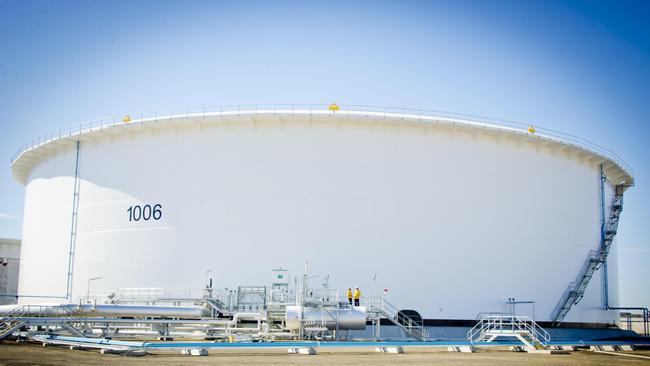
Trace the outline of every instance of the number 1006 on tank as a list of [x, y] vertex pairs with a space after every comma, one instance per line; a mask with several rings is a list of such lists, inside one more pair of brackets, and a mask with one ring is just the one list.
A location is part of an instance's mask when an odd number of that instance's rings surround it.
[[160, 220], [162, 216], [162, 204], [157, 204], [151, 205], [147, 204], [142, 206], [138, 205], [132, 206], [126, 210], [129, 217], [129, 221], [138, 221], [142, 220], [146, 221], [151, 220]]

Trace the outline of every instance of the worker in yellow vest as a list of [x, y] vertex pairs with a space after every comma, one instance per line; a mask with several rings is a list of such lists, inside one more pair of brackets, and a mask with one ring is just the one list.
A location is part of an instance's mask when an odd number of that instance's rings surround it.
[[360, 307], [360, 300], [361, 292], [358, 286], [355, 288], [354, 295], [354, 306], [358, 307], [359, 305]]
[[350, 306], [352, 306], [353, 297], [353, 293], [351, 287], [349, 287], [347, 291], [347, 296]]

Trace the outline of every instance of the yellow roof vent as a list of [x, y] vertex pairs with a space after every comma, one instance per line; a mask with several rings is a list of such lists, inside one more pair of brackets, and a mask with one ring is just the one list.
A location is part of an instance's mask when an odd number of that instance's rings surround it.
[[529, 125], [527, 131], [532, 134], [536, 133], [536, 128], [534, 126], [530, 125], [530, 127]]
[[125, 115], [122, 120], [123, 123], [129, 123], [131, 121], [131, 117], [129, 115]]
[[340, 110], [339, 106], [335, 103], [331, 103], [328, 108], [331, 111], [336, 111]]

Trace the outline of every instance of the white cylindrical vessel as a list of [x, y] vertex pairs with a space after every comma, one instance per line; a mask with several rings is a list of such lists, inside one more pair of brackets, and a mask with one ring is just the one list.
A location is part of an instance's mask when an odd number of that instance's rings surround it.
[[[242, 284], [263, 284], [270, 270], [281, 265], [299, 274], [307, 259], [313, 273], [331, 274], [330, 286], [342, 289], [359, 285], [366, 296], [372, 287], [389, 289], [385, 299], [401, 309], [415, 309], [426, 319], [475, 319], [479, 312], [508, 312], [507, 298], [534, 301], [535, 319], [548, 321], [569, 282], [574, 281], [589, 251], [599, 248], [601, 216], [601, 164], [608, 181], [604, 186], [606, 211], [612, 196], [612, 185], [634, 182], [629, 170], [611, 156], [573, 142], [523, 130], [432, 116], [356, 111], [241, 110], [236, 112], [203, 113], [110, 124], [57, 137], [23, 151], [12, 164], [15, 177], [26, 185], [19, 293], [30, 296], [66, 296], [70, 272], [72, 303], [86, 294], [90, 278], [102, 277], [91, 286], [109, 291], [130, 287], [199, 288], [208, 270], [214, 269], [215, 287], [232, 287]], [[602, 310], [601, 270], [593, 277], [581, 302], [572, 308], [566, 322], [608, 323], [615, 319], [615, 312]], [[609, 303], [616, 304], [616, 261], [609, 261]], [[532, 316], [532, 305], [520, 305], [516, 312]]]
[[366, 307], [338, 308], [321, 308], [298, 306], [287, 306], [285, 320], [286, 320], [285, 327], [289, 330], [296, 330], [300, 329], [300, 324], [315, 325], [323, 326], [330, 330], [356, 330], [365, 329], [366, 325]]

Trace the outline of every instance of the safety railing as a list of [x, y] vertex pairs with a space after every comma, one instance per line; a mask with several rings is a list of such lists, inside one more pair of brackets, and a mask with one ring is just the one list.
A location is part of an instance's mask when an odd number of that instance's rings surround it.
[[20, 316], [23, 314], [23, 309], [24, 305], [18, 305], [11, 310], [1, 315], [0, 316], [0, 322], [5, 322]]
[[476, 319], [477, 321], [485, 317], [486, 316], [497, 316], [508, 315], [507, 313], [499, 312], [479, 312], [477, 315]]
[[75, 305], [18, 305], [8, 312], [0, 316], [0, 339], [7, 337], [16, 329], [24, 324], [37, 325], [59, 326], [64, 328], [77, 337], [86, 335], [73, 326], [73, 324], [79, 325], [86, 323], [86, 320], [75, 316]]
[[21, 319], [23, 315], [23, 306], [17, 306], [10, 311], [0, 316], [0, 339], [3, 339], [11, 334], [18, 327], [23, 323]]
[[335, 288], [315, 288], [313, 289], [308, 289], [305, 295], [305, 301], [310, 301], [331, 302], [336, 302], [340, 300], [339, 294], [339, 290]]
[[[174, 118], [198, 118], [223, 114], [231, 115], [285, 112], [308, 113], [330, 111], [330, 106], [326, 104], [255, 104], [253, 105], [231, 105], [215, 107], [188, 108], [172, 109], [167, 112], [143, 113], [131, 115], [128, 119], [127, 123], [154, 122], [168, 120]], [[413, 117], [422, 116], [445, 119], [450, 123], [454, 123], [470, 125], [487, 125], [497, 128], [507, 128], [527, 133], [529, 126], [534, 124], [467, 114], [438, 110], [416, 109], [362, 105], [339, 105], [334, 113], [343, 114], [354, 112], [367, 112], [379, 117]], [[25, 152], [46, 143], [59, 139], [124, 124], [122, 117], [110, 116], [58, 129], [37, 137], [21, 145], [10, 160], [12, 164]], [[601, 155], [611, 160], [623, 168], [629, 175], [633, 175], [633, 170], [625, 161], [612, 150], [577, 136], [541, 127], [535, 126], [536, 134]]]
[[361, 300], [365, 300], [365, 304], [366, 304], [368, 311], [372, 311], [375, 309], [380, 309], [382, 304], [383, 296], [371, 295], [367, 296], [362, 296]]
[[[188, 302], [197, 301], [203, 298], [205, 294], [205, 289], [195, 288], [155, 288], [121, 288], [114, 292], [89, 292], [80, 298], [81, 303], [108, 304], [133, 303], [131, 304], [144, 303], [167, 302]], [[217, 298], [223, 301], [223, 289], [212, 289], [212, 298]]]
[[482, 341], [487, 334], [520, 334], [525, 333], [529, 335], [533, 340], [545, 345], [549, 342], [551, 338], [549, 333], [542, 328], [530, 318], [526, 316], [502, 315], [489, 315], [481, 318], [474, 327], [467, 332], [467, 338], [472, 343]]
[[200, 299], [203, 295], [203, 289], [197, 288], [120, 288], [117, 292], [118, 296], [125, 300], [135, 300], [139, 301], [146, 300], [175, 299]]
[[67, 305], [18, 305], [8, 312], [4, 314], [0, 315], [0, 321], [11, 318], [30, 317], [34, 318], [37, 317], [51, 317], [72, 318], [76, 307], [76, 305], [71, 304]]
[[422, 320], [416, 320], [409, 316], [385, 299], [385, 296], [378, 295], [366, 297], [367, 312], [372, 316], [376, 314], [380, 315], [388, 319], [395, 324], [400, 327], [409, 335], [417, 339], [425, 340], [428, 336]]
[[[608, 307], [608, 310], [624, 310], [629, 311], [624, 313], [622, 311], [619, 315], [622, 324], [625, 317], [625, 322], [627, 326], [627, 330], [633, 330], [633, 323], [641, 324], [641, 334], [646, 337], [650, 336], [650, 310], [645, 307]], [[631, 314], [632, 311], [638, 312], [639, 310], [642, 314]], [[640, 320], [632, 320], [635, 318]]]
[[612, 202], [609, 218], [603, 229], [600, 248], [597, 250], [591, 250], [581, 268], [576, 280], [570, 283], [561, 298], [559, 303], [555, 307], [551, 316], [555, 325], [559, 325], [567, 314], [573, 305], [578, 303], [582, 298], [591, 279], [596, 271], [606, 262], [609, 250], [616, 234], [621, 213], [623, 209], [623, 195], [616, 193]]

